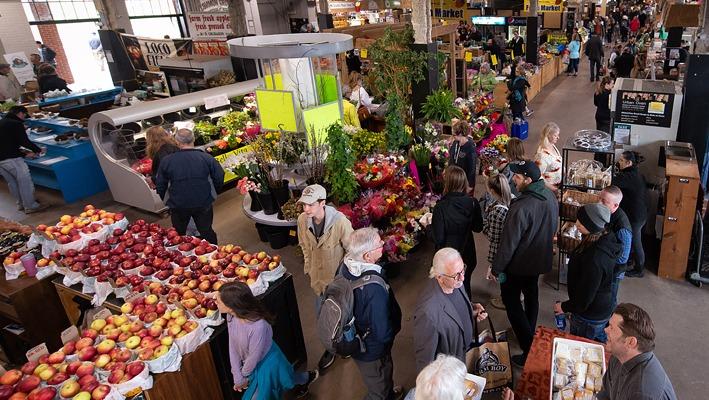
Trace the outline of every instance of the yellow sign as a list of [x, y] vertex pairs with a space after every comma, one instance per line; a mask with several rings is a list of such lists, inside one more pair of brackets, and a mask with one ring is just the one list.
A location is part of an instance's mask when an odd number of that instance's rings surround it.
[[251, 144], [246, 146], [242, 147], [220, 155], [214, 156], [214, 158], [224, 169], [224, 183], [228, 182], [238, 177], [232, 172], [231, 168], [224, 168], [224, 165], [232, 165], [236, 163], [238, 159], [237, 156], [244, 153], [253, 151]]
[[277, 91], [257, 89], [256, 96], [262, 129], [281, 130], [289, 132], [298, 132], [296, 117], [296, 110], [293, 92], [285, 91]]
[[465, 19], [465, 11], [467, 8], [466, 0], [431, 0], [431, 14], [434, 19]]
[[366, 59], [368, 54], [367, 49], [363, 49], [365, 48], [361, 49], [360, 50], [360, 58], [362, 59]]
[[[547, 12], [563, 12], [563, 0], [538, 0], [538, 12], [542, 13]], [[530, 7], [529, 0], [524, 0], [524, 11], [528, 12]]]
[[465, 62], [472, 62], [473, 56], [472, 57], [472, 52], [466, 51], [465, 54]]
[[491, 60], [491, 64], [495, 66], [499, 63], [498, 62], [496, 55], [493, 54], [490, 56]]

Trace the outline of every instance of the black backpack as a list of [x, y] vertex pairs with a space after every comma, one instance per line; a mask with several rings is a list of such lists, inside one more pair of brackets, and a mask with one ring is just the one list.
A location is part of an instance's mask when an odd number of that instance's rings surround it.
[[329, 352], [343, 356], [350, 356], [357, 353], [362, 353], [366, 351], [363, 340], [370, 332], [365, 332], [361, 334], [356, 332], [355, 323], [355, 318], [353, 314], [354, 304], [354, 291], [372, 283], [380, 285], [388, 292], [389, 287], [381, 276], [375, 274], [365, 275], [355, 281], [351, 281], [338, 273], [333, 281], [326, 287], [317, 320], [317, 332], [322, 343]]

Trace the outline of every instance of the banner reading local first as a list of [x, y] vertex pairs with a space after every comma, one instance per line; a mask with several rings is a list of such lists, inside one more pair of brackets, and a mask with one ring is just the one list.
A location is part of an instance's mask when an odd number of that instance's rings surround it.
[[[545, 12], [563, 12], [563, 0], [538, 0], [538, 12], [542, 13]], [[530, 8], [530, 0], [524, 0], [524, 11], [528, 12]]]
[[126, 34], [121, 34], [124, 45], [128, 55], [133, 65], [136, 70], [142, 70], [159, 71], [159, 60], [168, 57], [179, 56], [190, 53], [190, 48], [191, 40], [187, 39], [156, 39], [140, 37]]

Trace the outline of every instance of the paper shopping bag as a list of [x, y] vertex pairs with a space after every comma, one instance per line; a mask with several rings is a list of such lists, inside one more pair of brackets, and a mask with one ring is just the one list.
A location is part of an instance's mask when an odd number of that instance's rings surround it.
[[509, 344], [505, 341], [498, 340], [491, 320], [488, 318], [490, 329], [483, 331], [480, 335], [476, 335], [479, 345], [471, 349], [466, 355], [466, 365], [469, 372], [475, 375], [480, 376], [486, 379], [484, 393], [500, 391], [505, 387], [511, 385], [512, 381], [512, 370], [510, 360]]

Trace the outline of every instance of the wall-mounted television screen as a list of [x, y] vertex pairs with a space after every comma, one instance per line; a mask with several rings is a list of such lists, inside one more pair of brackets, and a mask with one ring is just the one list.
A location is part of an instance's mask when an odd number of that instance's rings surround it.
[[478, 25], [506, 25], [505, 17], [487, 16], [472, 16], [471, 19], [473, 24]]

